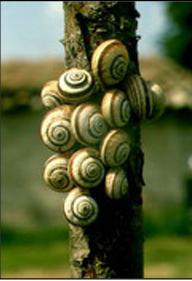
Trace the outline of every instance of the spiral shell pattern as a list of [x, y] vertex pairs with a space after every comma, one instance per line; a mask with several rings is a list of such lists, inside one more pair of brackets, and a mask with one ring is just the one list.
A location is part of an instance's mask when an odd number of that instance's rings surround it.
[[117, 89], [112, 89], [105, 94], [103, 98], [102, 105], [102, 113], [105, 119], [109, 126], [113, 128], [125, 126], [128, 122], [130, 117], [131, 112], [129, 102], [125, 94], [121, 91]]
[[129, 137], [127, 133], [121, 130], [111, 130], [106, 136], [103, 141], [101, 147], [100, 151], [101, 157], [102, 160], [105, 165], [111, 167], [116, 167], [122, 165], [127, 159], [129, 155], [130, 151], [130, 144]]
[[69, 193], [65, 200], [64, 205], [64, 213], [67, 220], [72, 224], [78, 226], [86, 226], [92, 224], [96, 219], [98, 215], [99, 211], [98, 206], [96, 202], [90, 195], [89, 191], [78, 187], [77, 187], [72, 190]]
[[63, 73], [59, 79], [58, 84], [59, 89], [62, 94], [63, 100], [67, 103], [80, 103], [86, 100], [94, 93], [95, 89], [94, 83], [92, 77], [90, 73], [83, 69], [82, 69], [73, 68]]
[[47, 83], [46, 84], [43, 89], [41, 93], [41, 99], [43, 104], [47, 109], [51, 109], [59, 106], [63, 104], [63, 101], [61, 95], [59, 94], [58, 85], [57, 81], [51, 81]]
[[127, 72], [129, 61], [129, 56], [128, 51], [125, 45], [119, 41], [118, 40], [112, 39], [113, 40], [108, 40], [99, 45], [93, 54], [91, 65], [92, 65], [92, 69], [94, 77], [100, 81], [103, 85], [108, 86], [117, 84], [123, 80]]
[[66, 192], [70, 190], [74, 186], [73, 182], [69, 179], [68, 172], [68, 158], [67, 158], [63, 155], [54, 155], [46, 161], [44, 168], [43, 175], [44, 180], [48, 186], [49, 187], [53, 190], [57, 192]]
[[70, 150], [75, 146], [76, 142], [75, 138], [74, 137], [71, 132], [71, 129], [70, 118], [73, 111], [73, 107], [68, 105], [63, 105], [65, 106], [58, 107], [50, 111], [45, 117], [42, 123], [41, 128], [41, 136], [43, 141], [47, 147], [56, 152], [66, 152]]
[[75, 110], [72, 115], [71, 121], [71, 125], [72, 131], [76, 139], [82, 144], [86, 146], [87, 145], [93, 145], [99, 143], [106, 134], [108, 129], [105, 121], [100, 111], [100, 110], [99, 106], [92, 104], [83, 104], [78, 106]]
[[105, 169], [103, 164], [99, 157], [99, 152], [96, 150], [92, 148], [85, 148], [78, 151], [70, 158], [69, 163], [69, 175], [73, 182], [78, 186], [85, 188], [91, 188], [99, 185], [102, 181], [104, 177], [105, 173]]
[[105, 189], [107, 196], [111, 199], [120, 199], [124, 197], [128, 194], [128, 180], [126, 176], [125, 171], [120, 167], [116, 168], [109, 169], [109, 170], [106, 175], [105, 184]]

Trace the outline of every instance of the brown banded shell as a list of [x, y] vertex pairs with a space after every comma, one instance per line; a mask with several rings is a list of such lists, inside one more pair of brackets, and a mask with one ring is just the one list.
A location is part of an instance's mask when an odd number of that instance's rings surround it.
[[53, 157], [49, 158], [46, 162], [44, 167], [43, 176], [44, 180], [48, 186], [49, 187], [53, 190], [57, 192], [66, 192], [73, 188], [74, 184], [69, 178], [68, 173], [68, 158], [67, 158], [63, 155], [54, 155]]
[[120, 199], [124, 197], [128, 194], [128, 180], [126, 176], [125, 171], [120, 167], [116, 168], [109, 169], [106, 175], [105, 184], [105, 190], [108, 197], [112, 199]]
[[111, 167], [116, 167], [122, 165], [127, 159], [129, 155], [130, 151], [130, 144], [129, 137], [127, 133], [121, 130], [111, 130], [106, 136], [102, 142], [100, 151], [101, 157], [102, 160], [105, 165]]
[[47, 109], [51, 109], [59, 106], [63, 104], [64, 103], [62, 97], [59, 92], [58, 87], [58, 82], [56, 81], [51, 81], [47, 83], [46, 83], [41, 93], [41, 99], [43, 104]]
[[95, 86], [92, 77], [90, 73], [83, 69], [72, 68], [62, 74], [59, 79], [58, 84], [59, 89], [62, 95], [63, 99], [66, 103], [80, 103], [90, 98], [91, 96], [95, 91]]
[[77, 187], [70, 191], [64, 202], [64, 213], [66, 218], [71, 224], [82, 227], [85, 226], [92, 224], [97, 218], [98, 216], [99, 210], [97, 202], [91, 197], [89, 192], [88, 190]]
[[107, 92], [104, 96], [102, 102], [102, 113], [105, 119], [109, 126], [113, 128], [125, 126], [128, 122], [130, 117], [131, 111], [130, 107], [129, 102], [125, 94], [121, 91], [117, 89], [112, 89]]
[[44, 143], [47, 147], [56, 152], [65, 152], [69, 151], [75, 146], [76, 142], [75, 138], [74, 137], [71, 132], [71, 128], [70, 119], [74, 108], [71, 106], [67, 105], [63, 105], [52, 110], [47, 114], [43, 120], [41, 127], [41, 136]]
[[115, 39], [111, 39], [113, 40], [108, 40], [99, 45], [93, 54], [92, 60], [91, 63], [92, 68], [93, 76], [97, 79], [105, 86], [115, 85], [122, 81], [124, 78], [127, 72], [129, 61], [129, 56], [128, 51], [125, 45], [121, 42]]
[[99, 185], [103, 180], [105, 173], [105, 169], [103, 164], [99, 157], [99, 153], [96, 149], [90, 148], [85, 148], [78, 151], [70, 158], [69, 163], [69, 175], [73, 182], [78, 186], [85, 188], [92, 188]]
[[101, 113], [99, 106], [92, 104], [83, 104], [78, 106], [75, 110], [72, 115], [71, 121], [71, 125], [72, 131], [76, 139], [82, 144], [86, 146], [87, 145], [94, 145], [100, 142], [102, 139], [106, 134], [108, 129], [105, 121]]

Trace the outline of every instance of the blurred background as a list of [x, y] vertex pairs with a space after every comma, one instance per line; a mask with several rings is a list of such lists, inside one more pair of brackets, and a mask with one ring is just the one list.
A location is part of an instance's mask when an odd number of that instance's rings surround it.
[[[54, 193], [46, 187], [42, 179], [42, 168], [47, 158], [53, 154], [42, 144], [39, 135], [39, 127], [45, 112], [40, 101], [40, 90], [47, 81], [57, 79], [63, 70], [64, 50], [59, 40], [63, 38], [64, 20], [61, 1], [1, 1], [1, 141], [2, 145], [1, 186], [1, 277], [26, 278], [45, 278], [70, 277], [69, 264], [68, 228], [62, 214], [63, 197]], [[141, 37], [139, 44], [139, 51], [141, 70], [142, 75], [147, 79], [156, 81], [164, 88], [167, 98], [167, 107], [165, 113], [157, 122], [147, 122], [142, 125], [142, 140], [145, 157], [144, 177], [146, 184], [144, 188], [145, 269], [145, 276], [149, 278], [188, 278], [192, 277], [192, 157], [192, 95], [192, 2], [137, 1], [137, 8], [141, 14], [138, 32]]]

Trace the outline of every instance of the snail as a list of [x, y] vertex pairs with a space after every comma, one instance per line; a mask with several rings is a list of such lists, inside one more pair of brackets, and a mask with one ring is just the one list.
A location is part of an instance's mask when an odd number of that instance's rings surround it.
[[91, 62], [91, 66], [93, 74], [93, 76], [101, 82], [104, 86], [108, 86], [115, 85], [122, 81], [126, 75], [129, 63], [129, 56], [128, 51], [125, 45], [121, 42], [115, 39], [105, 41], [97, 47], [93, 54]]
[[109, 126], [113, 128], [125, 126], [129, 120], [130, 116], [130, 106], [125, 94], [121, 91], [117, 89], [112, 89], [107, 92], [104, 96], [102, 102], [102, 113], [105, 119]]
[[105, 173], [105, 169], [103, 164], [101, 160], [100, 161], [99, 153], [96, 149], [90, 148], [84, 148], [79, 150], [70, 158], [69, 163], [69, 175], [72, 181], [78, 186], [85, 188], [91, 188], [99, 185], [102, 181], [104, 177]]
[[42, 123], [40, 131], [41, 131], [41, 136], [43, 141], [47, 147], [56, 152], [66, 152], [70, 150], [75, 146], [76, 142], [75, 138], [74, 137], [71, 132], [71, 128], [70, 121], [71, 115], [74, 109], [72, 106], [66, 105], [62, 105], [64, 106], [61, 106], [51, 110], [45, 117]]
[[90, 96], [96, 91], [93, 79], [90, 73], [83, 69], [72, 68], [67, 71], [63, 73], [60, 77], [58, 81], [58, 87], [62, 95], [63, 100], [67, 103], [71, 104], [72, 103], [80, 103], [90, 98]]
[[51, 81], [47, 83], [46, 83], [41, 93], [41, 99], [43, 104], [47, 109], [51, 109], [59, 106], [63, 104], [63, 100], [61, 95], [60, 94], [58, 89], [58, 85], [57, 81]]
[[72, 115], [71, 121], [71, 125], [72, 131], [76, 139], [82, 144], [86, 146], [87, 145], [92, 145], [96, 144], [102, 140], [102, 139], [106, 134], [108, 129], [105, 121], [101, 113], [100, 109], [98, 105], [90, 104], [83, 104], [78, 106], [75, 110]]
[[116, 168], [113, 168], [109, 169], [106, 175], [105, 182], [105, 191], [108, 197], [112, 199], [120, 199], [127, 195], [128, 193], [128, 181], [124, 170], [120, 167]]
[[103, 162], [106, 166], [112, 167], [116, 167], [122, 165], [127, 159], [129, 155], [130, 151], [130, 144], [129, 137], [127, 133], [121, 130], [118, 130], [114, 129], [109, 132], [104, 139], [101, 145], [100, 152], [101, 158]]
[[64, 214], [69, 223], [73, 224], [73, 225], [82, 227], [85, 226], [92, 224], [97, 218], [99, 211], [98, 205], [96, 201], [91, 197], [89, 191], [78, 187], [77, 187], [72, 190], [69, 193], [65, 199], [64, 204]]
[[59, 192], [66, 192], [73, 188], [74, 185], [72, 181], [69, 179], [68, 174], [68, 158], [63, 155], [54, 155], [47, 160], [44, 167], [43, 176], [44, 180], [48, 186], [49, 187], [53, 190]]

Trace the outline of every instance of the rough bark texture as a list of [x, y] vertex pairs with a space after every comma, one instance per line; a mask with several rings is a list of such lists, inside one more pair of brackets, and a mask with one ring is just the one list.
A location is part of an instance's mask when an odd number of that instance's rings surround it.
[[[121, 200], [113, 201], [107, 198], [104, 192], [104, 184], [92, 191], [93, 196], [99, 204], [100, 212], [99, 217], [95, 223], [88, 227], [83, 228], [77, 227], [71, 225], [71, 258], [73, 277], [76, 278], [143, 278], [143, 239], [142, 216], [142, 192], [143, 180], [142, 176], [143, 160], [143, 154], [140, 147], [140, 128], [139, 123], [133, 116], [130, 121], [127, 130], [131, 138], [131, 154], [125, 166], [129, 183], [129, 192], [128, 197]], [[65, 21], [65, 64], [67, 68], [74, 67], [84, 68], [90, 71], [90, 62], [92, 54], [95, 49], [99, 44], [108, 39], [117, 39], [123, 42], [127, 47], [129, 51], [131, 62], [129, 69], [129, 73], [139, 73], [137, 54], [137, 44], [138, 38], [136, 35], [138, 11], [136, 11], [134, 2], [121, 2], [113, 1], [105, 2], [93, 1], [79, 2], [64, 1]], [[123, 84], [117, 86], [123, 88]]]

